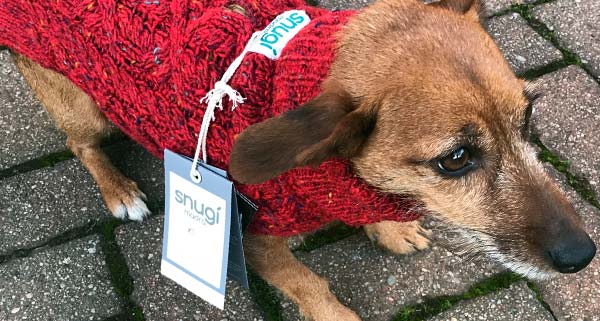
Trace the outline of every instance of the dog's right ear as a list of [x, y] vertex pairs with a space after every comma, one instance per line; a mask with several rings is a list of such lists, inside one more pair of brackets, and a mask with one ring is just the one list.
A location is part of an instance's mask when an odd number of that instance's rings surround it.
[[356, 154], [374, 127], [375, 121], [375, 110], [365, 106], [358, 108], [350, 95], [335, 82], [329, 81], [324, 85], [322, 94], [303, 106], [257, 124], [247, 127], [235, 141], [230, 158], [229, 171], [233, 178], [239, 182], [249, 184], [259, 183], [272, 178], [290, 169], [301, 166], [315, 166], [332, 157], [340, 157], [349, 158]]
[[443, 8], [462, 14], [466, 17], [478, 23], [482, 21], [483, 13], [485, 11], [483, 5], [482, 0], [441, 0], [439, 1], [430, 3], [429, 5], [432, 6]]

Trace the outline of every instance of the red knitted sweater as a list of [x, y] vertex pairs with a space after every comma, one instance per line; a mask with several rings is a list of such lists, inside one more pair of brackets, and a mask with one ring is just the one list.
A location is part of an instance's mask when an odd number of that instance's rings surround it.
[[[278, 60], [273, 61], [259, 54], [249, 53], [229, 84], [248, 99], [235, 110], [218, 111], [208, 133], [208, 163], [226, 170], [235, 136], [252, 124], [297, 107], [318, 95], [321, 81], [326, 77], [334, 55], [335, 44], [334, 35], [354, 12], [334, 12], [307, 6], [300, 0], [54, 0], [42, 1], [20, 0], [1, 0], [0, 5], [0, 45], [5, 45], [46, 67], [63, 74], [93, 98], [107, 117], [128, 135], [158, 157], [162, 157], [164, 148], [189, 156], [193, 154], [206, 105], [198, 103], [220, 78], [235, 57], [239, 55], [254, 31], [261, 30], [278, 14], [291, 9], [304, 9], [312, 19], [311, 23], [289, 42]], [[312, 231], [331, 221], [341, 221], [349, 225], [358, 226], [383, 220], [406, 221], [416, 219], [419, 215], [407, 212], [413, 201], [377, 192], [354, 174], [348, 161], [331, 160], [314, 169], [304, 168], [292, 170], [262, 184], [235, 186], [260, 207], [249, 228], [250, 232], [283, 236]], [[224, 9], [234, 2], [246, 10], [246, 16]]]

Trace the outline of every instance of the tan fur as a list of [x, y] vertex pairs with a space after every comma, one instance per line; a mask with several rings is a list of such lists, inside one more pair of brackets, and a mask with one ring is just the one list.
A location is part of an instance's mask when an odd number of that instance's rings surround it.
[[[465, 15], [442, 8], [428, 8], [436, 14], [425, 15], [421, 4], [411, 1], [381, 0], [350, 22], [341, 38], [338, 56], [330, 74], [352, 96], [361, 98], [369, 109], [374, 101], [378, 101], [378, 119], [376, 127], [359, 155], [352, 159], [361, 176], [375, 186], [392, 193], [409, 193], [421, 200], [427, 209], [451, 223], [503, 241], [494, 241], [494, 247], [507, 248], [503, 254], [519, 261], [525, 261], [548, 270], [540, 252], [529, 244], [537, 242], [529, 228], [551, 218], [547, 212], [524, 210], [523, 202], [540, 203], [540, 194], [524, 195], [525, 190], [537, 186], [544, 186], [538, 191], [558, 191], [557, 185], [548, 178], [529, 143], [520, 135], [528, 102], [525, 93], [525, 83], [515, 76], [499, 50], [473, 14]], [[465, 144], [466, 140], [460, 132], [466, 126], [471, 127], [477, 136], [474, 140], [483, 153], [482, 169], [460, 180], [445, 178], [437, 174], [435, 168], [421, 163], [436, 158], [451, 146]], [[574, 226], [580, 226], [579, 219], [571, 207], [560, 214]], [[377, 48], [368, 59], [357, 59], [366, 48]], [[563, 195], [555, 192], [550, 201], [567, 203]], [[383, 43], [377, 35], [385, 35], [387, 40]], [[419, 28], [413, 25], [415, 19], [420, 19]]]
[[317, 321], [360, 321], [359, 317], [349, 309], [341, 304], [329, 290], [327, 282], [311, 271], [294, 257], [288, 246], [287, 238], [276, 237], [272, 236], [248, 235], [244, 239], [244, 247], [249, 263], [258, 273], [265, 280], [280, 290], [297, 304], [305, 317]]
[[[552, 234], [563, 229], [581, 230], [581, 222], [555, 182], [548, 178], [531, 147], [521, 133], [526, 126], [527, 92], [525, 83], [515, 76], [492, 40], [479, 23], [481, 6], [477, 0], [445, 0], [438, 4], [427, 6], [415, 0], [380, 0], [353, 18], [340, 34], [338, 53], [322, 95], [294, 112], [293, 123], [284, 115], [250, 127], [236, 141], [230, 166], [233, 176], [243, 181], [254, 182], [265, 180], [295, 166], [314, 165], [330, 157], [346, 157], [352, 161], [358, 174], [371, 184], [386, 192], [413, 195], [427, 210], [464, 231], [471, 250], [492, 253], [492, 257], [517, 271], [544, 273], [550, 270], [542, 245], [552, 241]], [[64, 78], [21, 57], [17, 57], [17, 64], [60, 128], [67, 133], [69, 146], [93, 175], [109, 208], [114, 213], [143, 195], [134, 184], [115, 169], [98, 146], [102, 137], [113, 130], [89, 98]], [[317, 321], [357, 321], [358, 316], [338, 302], [325, 281], [295, 259], [284, 238], [249, 235], [244, 240], [249, 263], [262, 277], [296, 302], [306, 316]], [[429, 232], [416, 223], [381, 222], [363, 227], [370, 238], [395, 253], [402, 254], [427, 248]], [[473, 146], [477, 151], [478, 168], [458, 179], [441, 175], [436, 167], [436, 161], [458, 146]], [[274, 145], [288, 147], [288, 157], [275, 164], [268, 162]], [[244, 14], [239, 8], [232, 6], [231, 10]], [[300, 130], [308, 135], [295, 135]]]
[[374, 242], [395, 254], [411, 254], [418, 250], [424, 250], [429, 248], [430, 242], [428, 238], [432, 232], [422, 227], [420, 221], [404, 222], [403, 223], [388, 221], [382, 222], [366, 225], [363, 228], [368, 237]]
[[59, 128], [67, 134], [67, 145], [91, 174], [96, 182], [107, 206], [113, 215], [123, 218], [126, 209], [135, 206], [136, 199], [144, 199], [145, 195], [140, 191], [135, 182], [125, 177], [119, 170], [115, 168], [100, 147], [103, 138], [118, 130], [107, 120], [94, 103], [83, 91], [71, 83], [66, 77], [44, 68], [22, 56], [15, 54], [15, 62], [24, 77], [45, 107]]

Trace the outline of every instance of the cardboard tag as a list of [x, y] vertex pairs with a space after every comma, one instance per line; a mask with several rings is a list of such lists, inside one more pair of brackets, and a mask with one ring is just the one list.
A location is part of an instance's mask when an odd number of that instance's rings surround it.
[[[241, 213], [237, 210], [232, 216], [230, 236], [228, 264], [228, 268], [227, 272], [229, 278], [234, 280], [246, 288], [249, 288], [247, 277], [247, 274], [243, 250], [241, 217]], [[233, 196], [233, 202], [237, 204], [237, 197]]]
[[242, 241], [242, 216], [238, 209], [238, 194], [233, 185], [226, 177], [226, 172], [219, 169], [202, 163], [197, 166], [203, 178], [199, 184], [193, 183], [189, 176], [192, 160], [165, 149], [165, 219], [161, 273], [210, 303], [222, 309], [224, 308], [226, 277], [229, 276], [248, 288]]
[[299, 31], [309, 24], [311, 20], [304, 10], [292, 10], [283, 13], [275, 18], [263, 31], [261, 38], [248, 50], [251, 52], [259, 53], [273, 60], [277, 60], [281, 56], [281, 52], [292, 38], [297, 35]]
[[230, 244], [228, 277], [236, 281], [241, 285], [249, 289], [249, 286], [243, 248], [243, 233], [249, 224], [257, 210], [256, 204], [254, 204], [242, 194], [235, 190], [234, 204], [236, 202], [237, 212], [236, 220], [232, 218], [230, 237]]
[[258, 210], [258, 206], [256, 205], [250, 200], [245, 196], [236, 190], [237, 201], [238, 209], [241, 215], [242, 229], [242, 233], [244, 232], [252, 220], [254, 216]]

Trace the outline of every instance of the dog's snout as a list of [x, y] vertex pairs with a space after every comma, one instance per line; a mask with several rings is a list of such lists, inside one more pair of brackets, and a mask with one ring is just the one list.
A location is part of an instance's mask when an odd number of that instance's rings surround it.
[[548, 255], [553, 266], [556, 270], [562, 273], [574, 273], [579, 271], [587, 266], [591, 262], [595, 255], [596, 251], [596, 246], [587, 233], [580, 229], [575, 230], [561, 232], [548, 249]]

